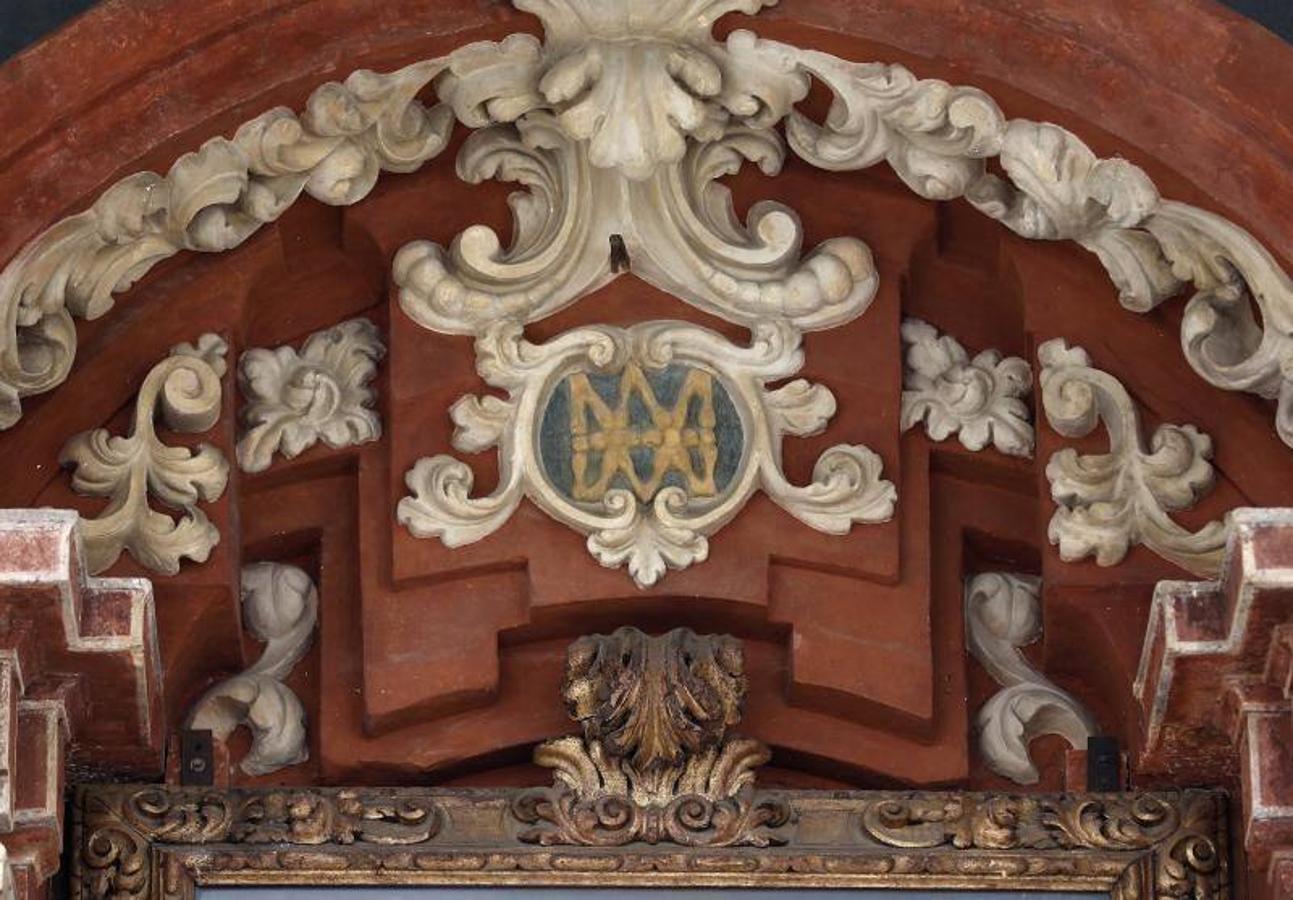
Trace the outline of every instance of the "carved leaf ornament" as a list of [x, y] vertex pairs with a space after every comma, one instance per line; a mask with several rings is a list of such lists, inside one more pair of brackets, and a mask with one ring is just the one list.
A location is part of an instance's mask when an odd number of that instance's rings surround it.
[[246, 724], [253, 733], [252, 747], [239, 764], [250, 775], [264, 775], [307, 760], [305, 708], [292, 690], [284, 682], [294, 666], [309, 649], [318, 615], [317, 589], [307, 574], [294, 566], [267, 562], [245, 566], [241, 575], [244, 619], [253, 635], [267, 644], [260, 658], [243, 672], [212, 687], [190, 710], [187, 728], [211, 730], [216, 739], [225, 741], [238, 725]]
[[1108, 432], [1110, 447], [1108, 454], [1081, 455], [1071, 447], [1055, 452], [1045, 469], [1057, 507], [1047, 529], [1051, 542], [1058, 545], [1062, 560], [1071, 561], [1093, 556], [1100, 566], [1113, 566], [1123, 559], [1131, 546], [1139, 544], [1203, 578], [1218, 574], [1227, 537], [1226, 523], [1213, 520], [1193, 533], [1172, 520], [1169, 512], [1190, 507], [1212, 487], [1216, 476], [1210, 462], [1212, 438], [1189, 425], [1162, 424], [1145, 446], [1137, 409], [1123, 385], [1109, 374], [1093, 367], [1086, 351], [1055, 338], [1039, 347], [1044, 411], [1051, 426], [1065, 437], [1086, 437], [1102, 422]]
[[[82, 520], [81, 529], [88, 569], [93, 575], [110, 567], [125, 550], [142, 565], [164, 574], [177, 574], [182, 557], [204, 562], [219, 540], [219, 532], [197, 503], [217, 500], [224, 491], [230, 467], [220, 449], [204, 442], [195, 449], [165, 444], [157, 435], [155, 419], [159, 411], [166, 426], [179, 433], [202, 433], [211, 428], [220, 416], [226, 344], [218, 335], [205, 334], [194, 344], [180, 344], [148, 373], [137, 396], [131, 433], [114, 437], [104, 427], [79, 433], [67, 441], [60, 454], [60, 463], [73, 469], [72, 488], [83, 495], [108, 498], [109, 504], [97, 517]], [[184, 513], [178, 520], [151, 507], [150, 496]]]
[[[508, 400], [464, 398], [454, 409], [459, 451], [497, 447], [505, 474], [498, 492], [474, 498], [466, 465], [444, 455], [417, 461], [399, 517], [412, 530], [456, 546], [495, 531], [525, 495], [587, 537], [590, 551], [605, 565], [626, 565], [641, 586], [705, 557], [707, 539], [759, 488], [811, 526], [833, 533], [890, 516], [894, 494], [871, 451], [843, 444], [822, 456], [810, 486], [788, 486], [779, 472], [780, 439], [824, 428], [832, 413], [826, 389], [799, 383], [766, 392], [770, 368], [759, 362], [762, 344], [774, 340], [796, 359], [802, 332], [838, 326], [864, 314], [877, 288], [870, 252], [858, 239], [838, 236], [806, 250], [798, 217], [782, 203], [758, 202], [741, 222], [720, 179], [750, 162], [775, 175], [789, 150], [822, 169], [855, 170], [886, 162], [919, 196], [939, 200], [961, 197], [1025, 238], [1075, 241], [1101, 259], [1128, 309], [1145, 313], [1193, 285], [1182, 321], [1182, 347], [1193, 369], [1212, 385], [1276, 400], [1277, 433], [1293, 446], [1293, 283], [1249, 233], [1211, 213], [1161, 198], [1147, 175], [1123, 159], [1100, 159], [1076, 137], [1056, 125], [1008, 119], [982, 90], [917, 78], [902, 66], [852, 62], [734, 30], [721, 44], [709, 29], [727, 11], [756, 12], [771, 0], [514, 0], [543, 21], [545, 40], [522, 34], [475, 44], [385, 75], [362, 70], [316, 90], [300, 114], [277, 107], [180, 158], [164, 176], [145, 171], [117, 182], [87, 210], [57, 223], [28, 244], [0, 274], [0, 427], [18, 421], [21, 399], [63, 383], [76, 356], [73, 317], [96, 318], [158, 261], [185, 249], [215, 253], [236, 246], [305, 193], [336, 206], [362, 200], [382, 171], [410, 172], [443, 150], [455, 119], [474, 131], [458, 153], [457, 173], [470, 183], [493, 179], [517, 183], [511, 244], [483, 225], [468, 227], [446, 247], [418, 240], [396, 254], [394, 274], [403, 310], [428, 330], [474, 337], [484, 379], [508, 391]], [[520, 326], [560, 310], [620, 274], [607, 249], [610, 235], [620, 235], [634, 274], [700, 309], [751, 329], [749, 348], [669, 322], [642, 323], [640, 330], [578, 329], [535, 346], [519, 338]], [[1130, 495], [1120, 486], [1112, 502], [1068, 491], [1054, 530], [1067, 557], [1093, 552], [1104, 562], [1120, 556], [1121, 539], [1076, 538], [1070, 523], [1113, 515], [1147, 520], [1143, 541], [1193, 563], [1212, 552], [1212, 533], [1186, 541], [1152, 511], [1178, 502], [1148, 460], [1194, 438], [1180, 429], [1138, 463]], [[991, 375], [1003, 389], [987, 420], [959, 423], [963, 443], [993, 442], [1006, 453], [1026, 453], [1013, 362], [958, 361], [963, 376]], [[533, 432], [560, 404], [606, 414], [592, 428], [535, 440]], [[816, 123], [794, 108], [815, 78], [834, 94], [826, 119]], [[926, 427], [948, 431], [947, 409], [926, 405]], [[662, 422], [620, 420], [645, 404]], [[676, 395], [703, 410], [678, 418]], [[253, 468], [265, 460], [264, 448], [244, 454]]]
[[968, 649], [1002, 688], [983, 705], [976, 719], [981, 755], [992, 770], [1021, 784], [1035, 784], [1041, 776], [1029, 756], [1029, 745], [1033, 738], [1046, 734], [1058, 734], [1075, 749], [1085, 749], [1088, 738], [1098, 733], [1094, 718], [1076, 699], [1039, 673], [1019, 650], [1042, 636], [1038, 578], [995, 572], [976, 575], [967, 583], [965, 595], [965, 618]]

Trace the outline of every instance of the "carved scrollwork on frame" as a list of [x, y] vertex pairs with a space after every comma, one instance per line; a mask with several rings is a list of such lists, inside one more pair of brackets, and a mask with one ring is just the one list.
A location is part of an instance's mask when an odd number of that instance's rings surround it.
[[[976, 794], [916, 794], [883, 796], [867, 803], [861, 814], [862, 830], [870, 839], [887, 846], [910, 849], [951, 846], [964, 851], [1096, 851], [1131, 852], [1153, 850], [1150, 883], [1143, 883], [1140, 869], [1125, 869], [1115, 886], [1116, 897], [1225, 897], [1228, 872], [1222, 829], [1224, 806], [1214, 794], [1188, 793], [1179, 797], [1152, 795], [1119, 795], [1011, 796]], [[1075, 855], [1071, 860], [1080, 866], [1087, 860]]]
[[[653, 846], [649, 829], [621, 841], [612, 829], [602, 841], [537, 842], [510, 822], [517, 808], [531, 808], [535, 791], [426, 789], [238, 789], [224, 792], [197, 788], [96, 785], [78, 788], [73, 808], [72, 900], [112, 897], [193, 899], [199, 885], [240, 884], [520, 884], [530, 886], [681, 886], [1093, 891], [1121, 900], [1223, 900], [1231, 895], [1224, 797], [1207, 791], [1139, 794], [1016, 795], [957, 792], [753, 792], [754, 808], [776, 804], [796, 818], [777, 832], [778, 844], [722, 846], [691, 839], [720, 831], [687, 828], [693, 816], [639, 818], [661, 827], [660, 843], [675, 843], [665, 823], [681, 826], [682, 848]], [[597, 833], [593, 811], [583, 811], [576, 822], [582, 833]], [[605, 803], [598, 812], [608, 816], [623, 808]]]
[[210, 845], [249, 847], [276, 845], [280, 854], [287, 848], [360, 845], [401, 846], [428, 843], [443, 826], [443, 811], [426, 792], [313, 788], [216, 791], [209, 789], [127, 786], [112, 789], [92, 787], [77, 790], [74, 831], [78, 847], [73, 862], [75, 874], [71, 894], [81, 899], [174, 896], [182, 892], [176, 872], [158, 868], [158, 847], [198, 848]]

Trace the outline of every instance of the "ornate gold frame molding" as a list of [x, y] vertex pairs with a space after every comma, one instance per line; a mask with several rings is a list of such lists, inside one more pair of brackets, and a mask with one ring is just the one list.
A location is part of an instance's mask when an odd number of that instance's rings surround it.
[[562, 699], [583, 733], [547, 741], [535, 750], [535, 762], [554, 771], [552, 786], [508, 789], [358, 788], [214, 789], [158, 786], [85, 786], [75, 794], [72, 898], [189, 898], [203, 884], [479, 884], [994, 888], [1107, 891], [1117, 898], [1188, 897], [1199, 900], [1229, 897], [1225, 798], [1213, 792], [1038, 796], [952, 792], [773, 791], [756, 789], [755, 772], [771, 755], [762, 743], [735, 734], [747, 689], [741, 642], [727, 635], [699, 635], [683, 627], [655, 637], [624, 627], [610, 634], [581, 637], [569, 646]]
[[452, 884], [744, 886], [935, 888], [1104, 891], [1116, 898], [1190, 897], [1200, 900], [1230, 896], [1224, 795], [1207, 792], [1037, 796], [943, 792], [758, 792], [754, 801], [787, 806], [791, 818], [767, 847], [708, 848], [638, 842], [623, 846], [543, 846], [516, 811], [521, 790], [387, 789], [212, 789], [145, 786], [96, 785], [80, 788], [76, 794], [71, 897], [77, 900], [106, 897], [191, 898], [198, 885], [297, 884]]

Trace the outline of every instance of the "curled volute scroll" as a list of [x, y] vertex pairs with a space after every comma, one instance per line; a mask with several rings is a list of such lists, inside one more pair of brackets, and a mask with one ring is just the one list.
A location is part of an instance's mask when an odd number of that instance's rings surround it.
[[555, 770], [553, 787], [523, 791], [512, 803], [513, 814], [526, 826], [518, 835], [522, 841], [541, 844], [616, 846], [639, 842], [706, 847], [783, 844], [794, 813], [786, 800], [754, 792], [754, 770], [771, 758], [766, 746], [728, 731], [739, 722], [746, 689], [741, 643], [730, 636], [701, 636], [684, 627], [653, 637], [633, 628], [620, 628], [612, 634], [583, 637], [569, 647], [563, 693], [571, 717], [581, 725], [584, 734], [547, 741], [535, 750], [536, 763]]

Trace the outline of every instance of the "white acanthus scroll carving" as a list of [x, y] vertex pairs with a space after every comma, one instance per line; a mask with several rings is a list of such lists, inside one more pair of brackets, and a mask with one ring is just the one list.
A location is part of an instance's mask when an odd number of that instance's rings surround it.
[[[219, 499], [227, 483], [229, 464], [220, 449], [203, 442], [195, 450], [164, 444], [156, 433], [155, 418], [159, 410], [166, 426], [177, 432], [197, 434], [213, 427], [222, 409], [221, 378], [226, 371], [224, 339], [207, 333], [194, 345], [180, 344], [148, 373], [138, 394], [130, 434], [115, 437], [102, 427], [74, 435], [62, 448], [60, 463], [73, 467], [72, 488], [80, 494], [109, 498], [109, 505], [95, 518], [83, 519], [81, 527], [88, 569], [92, 575], [109, 568], [125, 550], [145, 567], [169, 576], [178, 573], [183, 557], [204, 563], [220, 535], [197, 503]], [[185, 513], [179, 520], [150, 508], [149, 495]]]
[[[837, 445], [821, 455], [808, 486], [791, 485], [780, 469], [782, 436], [819, 434], [835, 411], [835, 399], [825, 387], [798, 379], [772, 391], [766, 384], [793, 376], [803, 364], [800, 333], [787, 322], [760, 322], [748, 347], [736, 346], [714, 331], [677, 321], [654, 321], [623, 329], [604, 326], [575, 329], [540, 345], [528, 342], [515, 322], [496, 325], [476, 340], [479, 372], [488, 383], [508, 391], [508, 398], [465, 396], [454, 405], [455, 447], [469, 453], [497, 445], [500, 464], [498, 487], [486, 497], [472, 497], [472, 470], [447, 454], [419, 460], [405, 478], [412, 494], [399, 502], [398, 519], [417, 537], [438, 537], [450, 548], [474, 542], [500, 528], [525, 496], [555, 518], [586, 534], [589, 552], [605, 566], [626, 566], [639, 587], [651, 586], [666, 572], [706, 559], [709, 536], [731, 520], [759, 488], [796, 518], [819, 530], [842, 535], [856, 522], [883, 522], [892, 516], [896, 492], [881, 476], [881, 460], [865, 446]], [[643, 475], [632, 454], [653, 452], [651, 475]], [[631, 410], [636, 404], [646, 411], [638, 421]]]
[[369, 384], [386, 349], [374, 323], [360, 317], [308, 336], [299, 352], [287, 345], [271, 350], [258, 348], [245, 351], [239, 361], [239, 380], [245, 400], [242, 416], [244, 430], [237, 445], [237, 457], [242, 471], [259, 472], [268, 468], [276, 451], [290, 459], [322, 440], [331, 448], [342, 448], [376, 440], [381, 436], [381, 419], [374, 408], [375, 393]]
[[[405, 478], [412, 494], [400, 502], [397, 518], [417, 537], [437, 537], [451, 548], [482, 539], [507, 522], [523, 496], [587, 537], [588, 551], [605, 567], [626, 566], [639, 587], [654, 585], [665, 573], [706, 559], [709, 540], [759, 489], [808, 526], [833, 534], [892, 517], [895, 493], [873, 451], [841, 444], [823, 454], [807, 487], [789, 485], [780, 467], [782, 436], [821, 432], [835, 411], [827, 389], [798, 380], [772, 391], [765, 385], [800, 371], [802, 332], [839, 326], [865, 313], [877, 290], [877, 276], [869, 249], [856, 238], [836, 237], [804, 253], [802, 227], [794, 210], [773, 202], [756, 203], [742, 224], [720, 179], [752, 161], [770, 176], [781, 169], [786, 147], [773, 127], [807, 91], [808, 79], [784, 52], [742, 33], [721, 46], [709, 34], [714, 18], [733, 9], [757, 10], [762, 0], [671, 0], [648, 6], [598, 0], [520, 0], [545, 22], [546, 42], [515, 38], [458, 54], [438, 89], [465, 122], [480, 129], [464, 143], [457, 173], [471, 183], [495, 177], [524, 187], [510, 199], [515, 223], [510, 247], [483, 225], [466, 229], [447, 248], [422, 240], [401, 248], [393, 269], [402, 309], [423, 327], [443, 333], [475, 335], [479, 374], [509, 399], [464, 397], [452, 409], [459, 451], [499, 448], [500, 480], [492, 494], [472, 498], [472, 471], [447, 454], [419, 460]], [[645, 322], [628, 329], [597, 327], [572, 330], [538, 346], [523, 339], [522, 325], [551, 315], [620, 274], [609, 251], [612, 235], [624, 243], [632, 273], [706, 312], [749, 328], [754, 340], [743, 348], [706, 329], [671, 321]]]
[[906, 350], [901, 408], [901, 427], [906, 431], [923, 422], [928, 436], [938, 442], [956, 434], [964, 447], [976, 452], [991, 444], [1004, 454], [1031, 458], [1035, 438], [1028, 407], [1021, 398], [1029, 394], [1032, 378], [1028, 362], [1016, 357], [1003, 358], [997, 350], [985, 350], [971, 359], [960, 343], [919, 319], [906, 319], [900, 328]]
[[1191, 367], [1208, 382], [1223, 389], [1248, 391], [1277, 401], [1275, 424], [1282, 441], [1293, 447], [1293, 281], [1251, 235], [1223, 218], [1188, 205], [1162, 199], [1144, 171], [1121, 159], [1100, 159], [1077, 137], [1058, 126], [1018, 120], [1010, 123], [999, 158], [1010, 182], [986, 174], [966, 193], [970, 202], [1026, 238], [1075, 240], [1098, 256], [1118, 288], [1124, 307], [1146, 313], [1192, 284], [1195, 290], [1182, 319], [1181, 342]]
[[1005, 573], [984, 573], [969, 579], [965, 593], [966, 641], [972, 654], [1002, 688], [981, 707], [976, 720], [981, 752], [987, 765], [999, 774], [1021, 784], [1035, 784], [1041, 776], [1029, 757], [1029, 745], [1034, 738], [1050, 734], [1062, 736], [1074, 749], [1085, 749], [1088, 738], [1098, 733], [1094, 719], [1078, 700], [1052, 683], [1029, 662], [1019, 650], [1041, 637], [1042, 627], [1038, 578]]
[[415, 96], [449, 65], [447, 58], [416, 63], [389, 75], [357, 70], [342, 83], [326, 83], [313, 92], [302, 115], [279, 106], [241, 125], [232, 139], [215, 136], [194, 152], [181, 156], [164, 176], [151, 172], [134, 173], [111, 186], [88, 210], [60, 221], [26, 246], [0, 275], [0, 427], [10, 427], [21, 415], [20, 398], [53, 389], [66, 379], [76, 353], [76, 333], [72, 318], [96, 319], [112, 308], [115, 294], [127, 290], [157, 263], [183, 250], [218, 252], [236, 247], [263, 225], [277, 219], [303, 192], [329, 205], [351, 205], [369, 194], [380, 171], [411, 172], [445, 147], [454, 119], [448, 106], [425, 109]]
[[264, 775], [308, 759], [305, 711], [297, 695], [282, 682], [309, 648], [317, 620], [318, 598], [315, 586], [305, 571], [290, 565], [266, 562], [249, 565], [242, 570], [242, 594], [244, 621], [249, 631], [266, 645], [259, 660], [243, 672], [212, 687], [190, 711], [187, 728], [211, 730], [215, 738], [224, 742], [239, 725], [247, 725], [253, 733], [253, 744], [239, 766], [250, 775]]
[[[1182, 322], [1182, 345], [1194, 371], [1213, 385], [1276, 400], [1276, 431], [1293, 446], [1293, 281], [1250, 234], [1219, 216], [1162, 198], [1146, 174], [1126, 160], [1098, 158], [1080, 139], [1057, 125], [1011, 119], [980, 89], [918, 78], [900, 65], [853, 62], [734, 30], [721, 44], [709, 34], [713, 22], [727, 11], [757, 12], [771, 0], [513, 0], [543, 21], [545, 41], [522, 34], [479, 44], [384, 75], [363, 71], [314, 91], [301, 115], [275, 108], [179, 159], [164, 177], [148, 171], [122, 178], [85, 211], [56, 223], [22, 249], [0, 276], [0, 428], [18, 421], [22, 397], [50, 390], [65, 380], [76, 355], [74, 316], [92, 319], [158, 261], [183, 250], [220, 251], [235, 246], [305, 193], [331, 204], [350, 204], [367, 195], [380, 171], [410, 172], [444, 148], [454, 116], [475, 133], [458, 160], [463, 178], [516, 180], [529, 191], [514, 198], [516, 237], [508, 248], [486, 227], [467, 228], [447, 250], [423, 241], [406, 248], [396, 268], [405, 310], [427, 327], [467, 335], [502, 319], [529, 321], [558, 309], [610, 278], [607, 237], [623, 234], [637, 274], [724, 318], [751, 324], [765, 314], [790, 316], [803, 328], [826, 328], [856, 314], [874, 284], [860, 244], [839, 238], [802, 257], [798, 222], [784, 206], [756, 205], [744, 226], [733, 219], [719, 177], [749, 159], [774, 175], [783, 156], [779, 122], [793, 151], [813, 165], [847, 171], [887, 162], [910, 188], [927, 199], [965, 199], [1025, 238], [1074, 241], [1098, 255], [1118, 287], [1124, 307], [1144, 312], [1194, 285]], [[794, 108], [816, 78], [835, 95], [825, 122], [816, 123]], [[416, 96], [430, 85], [442, 102], [426, 109]], [[995, 157], [1005, 178], [987, 171]]]
[[1212, 487], [1215, 476], [1210, 462], [1211, 438], [1191, 425], [1160, 425], [1146, 448], [1136, 407], [1120, 381], [1093, 366], [1085, 350], [1055, 338], [1039, 347], [1043, 407], [1049, 424], [1062, 435], [1076, 439], [1090, 434], [1101, 421], [1109, 433], [1110, 452], [1102, 455], [1081, 455], [1070, 447], [1054, 453], [1045, 471], [1058, 507], [1047, 529], [1052, 543], [1058, 544], [1062, 558], [1068, 562], [1093, 555], [1099, 565], [1108, 566], [1121, 562], [1131, 545], [1140, 544], [1198, 576], [1216, 575], [1226, 541], [1227, 525], [1214, 520], [1192, 533], [1175, 522], [1168, 512], [1191, 507]]
[[791, 209], [771, 201], [753, 206], [744, 225], [735, 217], [728, 189], [715, 181], [752, 160], [770, 175], [779, 171], [785, 153], [780, 138], [772, 131], [733, 127], [708, 144], [694, 144], [677, 164], [661, 168], [643, 182], [629, 182], [616, 171], [599, 170], [587, 158], [588, 148], [563, 135], [554, 116], [535, 111], [514, 126], [498, 126], [478, 132], [466, 141], [458, 161], [459, 176], [473, 183], [492, 177], [517, 182], [529, 189], [510, 198], [515, 220], [513, 242], [506, 250], [493, 230], [477, 225], [462, 232], [448, 249], [424, 240], [405, 245], [395, 259], [394, 272], [402, 308], [422, 326], [447, 334], [475, 334], [500, 321], [530, 322], [556, 312], [615, 277], [611, 267], [608, 237], [617, 233], [624, 239], [634, 274], [712, 314], [747, 325], [769, 318], [786, 319], [805, 331], [833, 327], [861, 315], [875, 295], [877, 279], [870, 252], [860, 240], [844, 237], [828, 240], [804, 255], [800, 220]]

